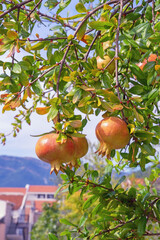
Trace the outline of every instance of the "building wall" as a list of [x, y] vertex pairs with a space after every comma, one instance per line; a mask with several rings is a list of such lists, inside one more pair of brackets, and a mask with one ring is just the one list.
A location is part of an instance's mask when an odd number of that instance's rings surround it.
[[6, 230], [6, 234], [8, 232], [10, 224], [11, 224], [12, 216], [13, 205], [11, 203], [7, 203], [6, 214], [5, 218]]
[[2, 240], [6, 240], [6, 230], [5, 223], [0, 223], [0, 239]]

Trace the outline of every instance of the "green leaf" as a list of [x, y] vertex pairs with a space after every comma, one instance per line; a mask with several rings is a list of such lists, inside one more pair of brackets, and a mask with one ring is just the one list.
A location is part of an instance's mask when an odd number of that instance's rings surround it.
[[119, 180], [114, 189], [116, 189], [126, 178], [126, 176], [122, 176]]
[[78, 106], [79, 107], [84, 107], [91, 98], [92, 97], [89, 96], [82, 98], [79, 103]]
[[160, 201], [159, 199], [156, 203], [156, 206], [159, 213], [160, 213]]
[[135, 27], [133, 28], [131, 32], [136, 33], [134, 34], [140, 33], [144, 33], [147, 29], [148, 31], [149, 26], [150, 28], [150, 23], [149, 22], [145, 22], [141, 24], [139, 24]]
[[49, 240], [58, 240], [58, 238], [54, 235], [51, 233], [48, 234]]
[[159, 32], [160, 30], [160, 22], [159, 22], [155, 24], [154, 29]]
[[143, 92], [144, 91], [144, 87], [138, 84], [134, 86], [129, 90], [129, 91], [134, 94], [139, 95], [141, 95]]
[[91, 22], [90, 21], [89, 26], [92, 28], [98, 30], [103, 30], [111, 28], [113, 25], [113, 23], [109, 22], [95, 21]]
[[20, 65], [17, 63], [13, 65], [13, 67], [12, 71], [17, 74], [20, 74], [22, 70]]
[[152, 128], [152, 129], [157, 135], [158, 136], [160, 137], [160, 126], [155, 126], [153, 127]]
[[49, 111], [47, 118], [48, 122], [52, 121], [57, 115], [58, 114], [58, 110], [54, 107], [52, 106]]
[[31, 50], [39, 50], [43, 49], [46, 44], [46, 42], [45, 41], [41, 41], [31, 47]]
[[142, 130], [139, 130], [135, 132], [135, 136], [140, 138], [144, 140], [149, 140], [150, 141], [152, 139], [153, 133]]
[[155, 154], [155, 150], [156, 151], [151, 145], [150, 143], [144, 143], [141, 147], [143, 153], [146, 153], [152, 156], [156, 155]]
[[93, 196], [92, 196], [85, 201], [83, 205], [83, 210], [84, 210], [90, 207], [90, 206], [100, 197], [95, 195]]
[[159, 4], [155, 7], [155, 11], [156, 11], [160, 10], [160, 4]]
[[33, 91], [38, 95], [41, 95], [42, 93], [42, 89], [40, 84], [39, 81], [37, 81], [33, 83], [32, 86]]
[[73, 100], [72, 100], [74, 104], [81, 98], [81, 95], [82, 93], [80, 89], [78, 89], [75, 93], [73, 97]]
[[68, 220], [64, 218], [62, 219], [60, 219], [60, 223], [62, 223], [66, 225], [77, 227], [78, 226], [72, 223]]
[[77, 11], [77, 12], [82, 13], [87, 12], [87, 10], [84, 5], [84, 4], [80, 2], [78, 3], [77, 3], [75, 7]]
[[137, 231], [138, 235], [138, 236], [142, 236], [145, 232], [147, 221], [147, 220], [146, 216], [142, 216], [139, 220], [137, 225], [138, 225]]
[[155, 66], [155, 62], [154, 61], [146, 63], [143, 69], [144, 72], [147, 72], [151, 70], [152, 68], [153, 70]]
[[79, 227], [82, 227], [85, 223], [88, 217], [87, 213], [85, 213], [81, 218], [80, 220]]
[[128, 192], [128, 196], [131, 198], [136, 198], [136, 188], [132, 187], [131, 187]]
[[12, 40], [14, 40], [18, 38], [18, 36], [17, 32], [10, 30], [7, 32], [7, 37]]
[[86, 31], [87, 25], [87, 21], [85, 21], [78, 31], [77, 34], [77, 39], [80, 40], [82, 39]]
[[144, 120], [143, 116], [139, 113], [138, 112], [135, 108], [133, 108], [133, 112], [135, 116], [135, 118], [136, 118], [138, 122], [143, 123], [144, 121]]
[[70, 4], [71, 0], [66, 0], [64, 3], [64, 0], [61, 0], [59, 6], [58, 4], [59, 7], [56, 14], [58, 14]]

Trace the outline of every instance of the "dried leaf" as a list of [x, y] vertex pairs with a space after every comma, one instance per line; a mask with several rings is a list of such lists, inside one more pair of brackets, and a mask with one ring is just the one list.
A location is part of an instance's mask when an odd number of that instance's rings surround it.
[[40, 115], [44, 115], [48, 113], [50, 108], [50, 106], [46, 106], [48, 107], [37, 107], [36, 109], [36, 113]]

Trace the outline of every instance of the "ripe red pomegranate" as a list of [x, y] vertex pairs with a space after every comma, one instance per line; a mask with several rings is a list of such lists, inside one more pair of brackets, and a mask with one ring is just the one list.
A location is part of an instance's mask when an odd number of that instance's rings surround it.
[[51, 169], [50, 174], [54, 171], [57, 175], [59, 171], [59, 170], [63, 170], [62, 165], [64, 163], [69, 165], [70, 167], [77, 166], [77, 158], [79, 158], [83, 156], [87, 153], [88, 149], [88, 144], [86, 138], [84, 138], [68, 137], [66, 141], [63, 143], [57, 142], [56, 139], [58, 138], [58, 134], [54, 133], [50, 133], [40, 137], [36, 144], [35, 150], [37, 155], [41, 160], [46, 162], [50, 164], [51, 165]]
[[72, 166], [77, 166], [77, 161], [76, 161], [77, 159], [82, 157], [85, 156], [88, 151], [88, 143], [86, 138], [84, 137], [72, 137], [72, 139], [75, 145], [75, 160], [72, 160], [71, 163]]
[[98, 139], [100, 142], [100, 146], [97, 152], [103, 156], [106, 155], [108, 159], [110, 156], [111, 150], [115, 149], [119, 149], [124, 147], [128, 144], [130, 137], [129, 131], [127, 127], [127, 124], [123, 120], [118, 117], [109, 117], [105, 118], [98, 123], [96, 127], [96, 135]]

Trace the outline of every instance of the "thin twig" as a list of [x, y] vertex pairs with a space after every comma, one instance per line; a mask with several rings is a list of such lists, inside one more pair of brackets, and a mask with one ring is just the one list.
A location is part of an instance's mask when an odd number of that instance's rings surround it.
[[143, 236], [160, 236], [160, 233], [145, 233], [147, 234], [143, 234]]
[[27, 41], [32, 42], [45, 41], [51, 41], [63, 39], [67, 39], [67, 37], [56, 37], [52, 38], [45, 38], [31, 39], [27, 38], [29, 39], [19, 39], [19, 41]]
[[73, 30], [75, 30], [77, 29], [68, 24], [62, 22], [56, 18], [54, 17], [52, 17], [46, 14], [44, 14], [39, 11], [37, 12], [40, 16], [48, 18], [56, 22], [60, 23], [60, 24]]
[[[120, 0], [120, 10], [118, 20], [118, 24], [116, 37], [116, 41], [115, 56], [115, 74], [116, 80], [117, 94], [120, 101], [121, 103], [121, 100], [119, 88], [118, 72], [118, 61], [119, 55], [118, 57], [119, 53], [119, 35], [121, 20], [123, 9], [123, 0]], [[125, 120], [125, 118], [123, 110], [121, 110], [123, 120]]]
[[87, 61], [88, 56], [96, 40], [101, 33], [101, 31], [98, 31], [92, 42], [89, 47], [87, 52], [84, 58], [85, 61]]
[[[154, 14], [155, 8], [155, 4], [154, 0], [152, 0], [152, 22], [154, 27], [155, 19], [155, 12]], [[153, 27], [153, 31], [156, 31], [154, 29]]]
[[124, 224], [120, 224], [115, 227], [110, 229], [104, 230], [94, 236], [92, 239], [99, 236], [104, 234], [107, 233], [108, 233], [117, 229], [124, 226], [124, 225], [132, 222], [136, 220], [137, 218], [137, 217], [133, 219], [123, 223]]
[[32, 11], [28, 14], [27, 18], [30, 18], [31, 14], [35, 11], [37, 7], [41, 4], [42, 0], [40, 0], [35, 6], [33, 9], [34, 10], [30, 10]]
[[18, 9], [22, 7], [24, 5], [28, 3], [34, 1], [32, 0], [27, 0], [21, 3], [16, 5], [8, 10], [1, 14], [0, 13], [0, 18], [2, 18], [7, 14], [18, 8]]
[[22, 89], [24, 90], [19, 91], [21, 92], [19, 92], [15, 94], [20, 95], [22, 93], [29, 87], [34, 83], [44, 76], [45, 75], [52, 70], [58, 65], [60, 64], [57, 64], [53, 66], [47, 70], [35, 79], [31, 82], [28, 84], [29, 85], [24, 88]]

